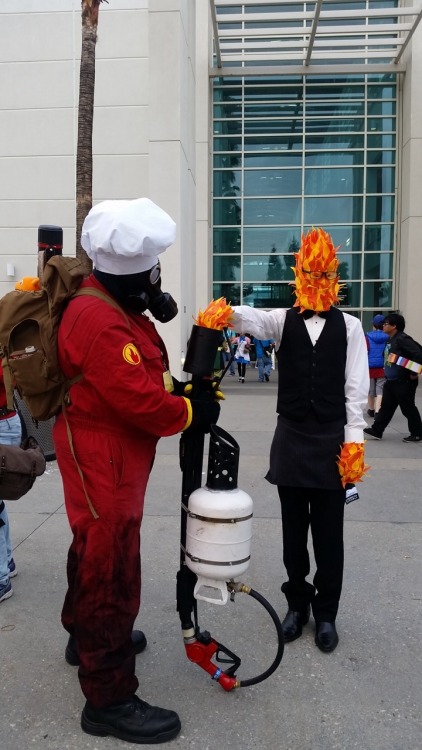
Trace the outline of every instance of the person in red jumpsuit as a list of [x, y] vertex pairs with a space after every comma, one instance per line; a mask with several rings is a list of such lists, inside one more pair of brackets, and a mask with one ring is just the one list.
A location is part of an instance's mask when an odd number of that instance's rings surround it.
[[176, 712], [149, 705], [136, 695], [139, 682], [135, 674], [135, 655], [147, 646], [144, 633], [132, 629], [140, 607], [140, 532], [145, 492], [159, 438], [175, 434], [188, 428], [206, 431], [219, 419], [219, 404], [214, 400], [192, 401], [174, 394], [166, 348], [152, 321], [144, 314], [147, 309], [163, 323], [177, 315], [177, 306], [171, 296], [161, 291], [159, 254], [175, 241], [175, 224], [169, 216], [147, 198], [130, 201], [105, 201], [92, 208], [83, 225], [81, 243], [94, 264], [94, 271], [81, 286], [107, 295], [111, 303], [95, 296], [77, 296], [67, 305], [59, 328], [58, 341], [60, 366], [68, 379], [82, 374], [82, 378], [70, 387], [69, 404], [57, 419], [53, 430], [56, 453], [63, 483], [66, 509], [73, 536], [67, 563], [68, 588], [62, 612], [62, 624], [70, 635], [65, 660], [79, 666], [79, 680], [86, 700], [81, 719], [82, 730], [93, 735], [110, 735], [135, 743], [158, 743], [174, 738], [182, 728]]

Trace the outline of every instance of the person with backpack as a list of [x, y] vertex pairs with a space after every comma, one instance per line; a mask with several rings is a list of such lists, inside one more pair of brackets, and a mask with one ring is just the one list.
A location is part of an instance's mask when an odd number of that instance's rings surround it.
[[372, 319], [373, 330], [366, 333], [366, 337], [368, 350], [368, 357], [370, 384], [368, 398], [368, 407], [367, 412], [368, 416], [373, 417], [377, 414], [381, 406], [383, 389], [385, 381], [384, 368], [384, 350], [389, 337], [383, 331], [384, 315], [378, 314]]
[[[17, 571], [15, 562], [13, 558], [13, 551], [10, 533], [10, 525], [6, 507], [4, 501], [0, 498], [0, 603], [5, 601], [13, 595], [13, 588], [10, 579], [17, 575]], [[21, 441], [21, 421], [19, 416], [16, 411], [7, 407], [5, 390], [4, 386], [2, 365], [0, 361], [0, 444], [11, 445], [19, 445]]]
[[83, 224], [81, 244], [93, 262], [94, 272], [82, 283], [81, 294], [69, 300], [57, 331], [60, 368], [69, 381], [83, 374], [70, 388], [69, 401], [53, 426], [56, 455], [63, 482], [66, 509], [73, 536], [67, 563], [68, 588], [62, 612], [62, 623], [69, 635], [65, 656], [68, 663], [79, 666], [79, 680], [86, 700], [81, 719], [82, 730], [91, 735], [109, 735], [134, 743], [160, 743], [174, 738], [182, 728], [176, 712], [147, 704], [136, 695], [139, 683], [135, 673], [135, 656], [146, 648], [145, 634], [132, 628], [139, 611], [141, 581], [140, 558], [140, 532], [145, 492], [159, 438], [188, 429], [207, 432], [218, 419], [220, 407], [211, 394], [200, 400], [190, 400], [181, 395], [184, 388], [171, 377], [166, 348], [147, 312], [164, 324], [175, 317], [178, 308], [172, 297], [161, 290], [161, 272], [158, 256], [175, 241], [175, 224], [164, 211], [147, 198], [130, 201], [105, 201], [92, 208]]
[[[385, 430], [394, 415], [398, 406], [408, 421], [409, 436], [403, 438], [404, 443], [417, 443], [422, 441], [422, 422], [420, 414], [415, 402], [416, 391], [418, 384], [418, 374], [408, 367], [408, 362], [422, 364], [422, 348], [414, 339], [404, 332], [405, 328], [405, 318], [399, 313], [390, 313], [385, 316], [383, 324], [383, 331], [388, 335], [389, 339], [385, 349], [385, 362], [384, 371], [386, 379], [384, 386], [381, 407], [375, 418], [372, 426], [364, 429], [365, 435], [378, 440], [382, 439]], [[401, 364], [397, 362], [398, 358], [404, 358], [405, 362]]]
[[274, 339], [268, 339], [262, 340], [254, 337], [253, 342], [255, 345], [256, 359], [258, 367], [258, 378], [259, 382], [269, 382], [272, 369], [272, 353], [274, 345]]

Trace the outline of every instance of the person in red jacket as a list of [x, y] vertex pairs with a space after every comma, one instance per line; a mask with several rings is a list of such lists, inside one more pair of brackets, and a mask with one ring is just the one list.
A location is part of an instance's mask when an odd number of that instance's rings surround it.
[[79, 296], [70, 301], [64, 313], [58, 333], [59, 361], [64, 374], [70, 379], [81, 373], [83, 377], [70, 388], [69, 404], [54, 425], [54, 437], [57, 459], [63, 482], [66, 509], [73, 536], [67, 562], [68, 588], [62, 612], [62, 624], [70, 635], [65, 655], [68, 662], [79, 666], [79, 679], [86, 701], [81, 720], [82, 729], [91, 735], [110, 735], [135, 743], [158, 743], [174, 738], [182, 727], [177, 713], [147, 704], [136, 695], [135, 655], [147, 646], [144, 633], [132, 629], [140, 607], [140, 532], [145, 492], [159, 438], [175, 434], [188, 428], [206, 431], [219, 419], [219, 404], [211, 398], [207, 401], [194, 402], [175, 395], [165, 346], [150, 318], [144, 314], [147, 309], [163, 323], [177, 315], [177, 305], [171, 296], [161, 291], [159, 254], [175, 241], [175, 224], [169, 216], [147, 198], [130, 201], [105, 201], [92, 208], [83, 225], [81, 243], [95, 267], [81, 287], [101, 296]]

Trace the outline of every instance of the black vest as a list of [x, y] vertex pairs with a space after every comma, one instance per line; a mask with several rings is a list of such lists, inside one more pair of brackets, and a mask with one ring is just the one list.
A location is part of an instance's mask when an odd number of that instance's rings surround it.
[[304, 320], [299, 312], [299, 308], [293, 308], [287, 311], [281, 342], [277, 353], [279, 376], [277, 412], [288, 419], [303, 421], [312, 408], [319, 422], [328, 422], [346, 417], [345, 400], [345, 372], [347, 348], [347, 332], [343, 314], [336, 308], [331, 308], [326, 319], [325, 325], [314, 347], [311, 341]]

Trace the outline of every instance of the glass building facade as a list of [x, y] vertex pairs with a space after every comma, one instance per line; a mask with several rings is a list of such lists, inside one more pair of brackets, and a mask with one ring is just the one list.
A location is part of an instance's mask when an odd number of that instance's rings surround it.
[[392, 74], [361, 74], [265, 77], [216, 78], [213, 84], [213, 297], [224, 296], [234, 304], [247, 304], [265, 309], [290, 306], [294, 300], [290, 283], [293, 279], [294, 252], [299, 248], [301, 234], [313, 226], [320, 226], [331, 233], [335, 245], [339, 246], [340, 275], [343, 283], [341, 307], [358, 316], [368, 326], [374, 312], [392, 309], [394, 276], [396, 163], [396, 76]]

